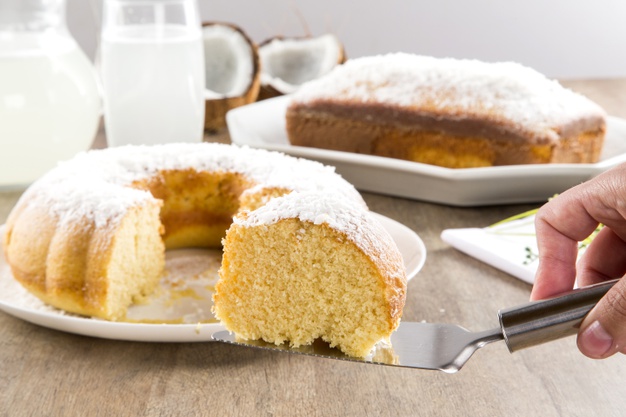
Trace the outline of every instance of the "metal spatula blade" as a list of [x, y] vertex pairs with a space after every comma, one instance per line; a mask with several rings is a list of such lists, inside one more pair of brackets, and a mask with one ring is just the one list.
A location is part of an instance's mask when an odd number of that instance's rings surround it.
[[556, 298], [528, 303], [520, 306], [498, 311], [500, 326], [483, 332], [471, 332], [457, 325], [445, 324], [402, 322], [396, 331], [391, 336], [390, 345], [379, 344], [367, 358], [357, 358], [349, 356], [323, 342], [319, 341], [311, 345], [298, 348], [290, 348], [287, 344], [276, 345], [260, 341], [251, 341], [241, 340], [227, 331], [219, 331], [212, 335], [213, 340], [244, 346], [344, 360], [442, 371], [452, 373], [460, 370], [476, 350], [492, 342], [504, 340], [510, 352], [554, 340], [569, 335], [575, 334], [584, 317], [618, 280], [613, 280], [576, 290]]
[[500, 328], [480, 333], [472, 333], [459, 326], [446, 324], [402, 322], [398, 328], [391, 336], [390, 344], [379, 344], [370, 355], [364, 358], [357, 358], [349, 356], [319, 340], [311, 345], [292, 348], [287, 344], [277, 345], [261, 341], [241, 340], [234, 334], [224, 331], [215, 332], [212, 336], [214, 340], [231, 343], [237, 345], [283, 351], [328, 358], [397, 366], [445, 371], [450, 373], [458, 371], [477, 349], [492, 341], [502, 340], [503, 336]]

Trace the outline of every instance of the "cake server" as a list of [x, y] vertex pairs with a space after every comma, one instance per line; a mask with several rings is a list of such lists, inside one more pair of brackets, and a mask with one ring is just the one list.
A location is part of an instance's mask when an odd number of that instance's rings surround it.
[[492, 342], [503, 340], [511, 353], [515, 351], [575, 334], [585, 316], [618, 280], [617, 279], [574, 290], [558, 297], [551, 299], [531, 302], [511, 308], [503, 309], [498, 312], [499, 327], [479, 332], [471, 332], [457, 325], [413, 322], [402, 322], [391, 337], [389, 346], [380, 345], [366, 358], [356, 358], [348, 356], [322, 342], [316, 342], [312, 345], [298, 348], [290, 348], [287, 344], [278, 345], [257, 341], [244, 341], [227, 331], [216, 331], [212, 336], [213, 340], [244, 346], [344, 360], [442, 371], [452, 373], [459, 371], [476, 350]]

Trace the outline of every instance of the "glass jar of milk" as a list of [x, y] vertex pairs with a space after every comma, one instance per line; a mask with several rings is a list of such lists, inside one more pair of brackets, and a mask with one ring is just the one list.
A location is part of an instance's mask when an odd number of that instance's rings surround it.
[[68, 159], [91, 146], [97, 130], [101, 113], [101, 104], [95, 69], [68, 31], [65, 20], [65, 0], [0, 0], [0, 190], [4, 190], [25, 187], [62, 160]]

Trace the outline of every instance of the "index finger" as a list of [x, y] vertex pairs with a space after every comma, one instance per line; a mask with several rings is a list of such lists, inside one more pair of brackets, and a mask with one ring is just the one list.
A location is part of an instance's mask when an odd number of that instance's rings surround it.
[[572, 289], [576, 278], [576, 263], [578, 252], [578, 242], [591, 234], [597, 226], [598, 222], [592, 218], [578, 199], [563, 194], [544, 205], [538, 212], [535, 219], [535, 226], [539, 255], [539, 263], [531, 296], [533, 300], [545, 298], [559, 294]]
[[[535, 223], [539, 250], [539, 265], [531, 298], [536, 299], [543, 298], [563, 292], [572, 288], [576, 279], [576, 260], [578, 253], [578, 243], [587, 237], [602, 223], [623, 240], [626, 240], [626, 163], [616, 167], [587, 182], [574, 187], [555, 198], [542, 207], [537, 214]], [[604, 260], [599, 258], [608, 258], [611, 254], [599, 253], [588, 266], [598, 265]]]

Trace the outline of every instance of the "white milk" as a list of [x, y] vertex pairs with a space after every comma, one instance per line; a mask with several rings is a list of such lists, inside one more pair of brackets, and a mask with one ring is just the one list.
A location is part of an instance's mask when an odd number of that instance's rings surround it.
[[138, 25], [103, 33], [102, 42], [102, 76], [104, 89], [105, 125], [109, 145], [138, 144], [152, 144], [174, 142], [202, 142], [205, 110], [204, 89], [204, 57], [200, 31], [187, 29], [183, 26], [168, 25], [159, 27], [155, 25]]
[[74, 41], [60, 37], [43, 36], [35, 34], [19, 34], [6, 38], [0, 38], [0, 189], [19, 188], [27, 185], [56, 165], [58, 161], [69, 159], [78, 152], [89, 148], [93, 141], [99, 121], [101, 104], [93, 66]]

